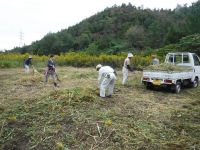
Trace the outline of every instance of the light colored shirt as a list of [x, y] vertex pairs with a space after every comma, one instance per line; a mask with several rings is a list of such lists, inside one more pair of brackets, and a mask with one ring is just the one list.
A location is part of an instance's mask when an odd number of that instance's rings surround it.
[[152, 65], [154, 65], [159, 64], [159, 60], [156, 58], [155, 57], [152, 61]]
[[124, 67], [127, 68], [127, 65], [130, 65], [130, 59], [127, 57], [124, 62]]

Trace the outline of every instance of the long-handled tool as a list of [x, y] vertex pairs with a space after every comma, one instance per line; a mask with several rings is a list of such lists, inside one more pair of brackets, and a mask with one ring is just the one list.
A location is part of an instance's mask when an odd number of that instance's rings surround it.
[[35, 68], [32, 64], [33, 71], [33, 75], [38, 74], [40, 74]]
[[57, 73], [55, 71], [55, 75], [58, 81], [61, 82], [61, 80], [59, 78]]

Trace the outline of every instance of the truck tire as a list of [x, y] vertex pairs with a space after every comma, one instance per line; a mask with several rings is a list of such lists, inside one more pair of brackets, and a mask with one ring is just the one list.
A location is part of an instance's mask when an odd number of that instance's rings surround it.
[[148, 83], [147, 81], [146, 85], [146, 89], [151, 90], [154, 88], [152, 84], [153, 83]]
[[181, 88], [181, 82], [177, 82], [176, 84], [172, 86], [172, 91], [178, 94], [179, 92], [180, 94]]
[[197, 88], [199, 84], [198, 78], [194, 78], [196, 79], [192, 82], [192, 87]]

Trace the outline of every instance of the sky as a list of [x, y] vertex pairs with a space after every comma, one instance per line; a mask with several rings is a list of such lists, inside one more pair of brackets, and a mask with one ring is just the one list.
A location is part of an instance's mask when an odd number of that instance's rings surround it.
[[28, 45], [34, 41], [39, 40], [44, 37], [47, 33], [52, 32], [57, 32], [63, 29], [65, 29], [78, 23], [84, 19], [88, 18], [93, 15], [104, 10], [105, 8], [110, 7], [114, 5], [120, 5], [123, 3], [128, 4], [129, 2], [133, 5], [138, 7], [143, 5], [143, 8], [148, 8], [152, 9], [157, 8], [172, 9], [176, 8], [177, 4], [181, 5], [188, 4], [188, 7], [192, 3], [198, 0], [0, 0], [0, 51], [8, 50], [13, 48], [17, 46]]

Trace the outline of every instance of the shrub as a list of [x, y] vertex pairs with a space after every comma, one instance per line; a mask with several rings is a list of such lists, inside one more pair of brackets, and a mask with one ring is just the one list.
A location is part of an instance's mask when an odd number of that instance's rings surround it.
[[[84, 67], [93, 67], [100, 63], [103, 65], [109, 65], [115, 68], [120, 68], [123, 66], [124, 60], [126, 58], [126, 54], [110, 55], [103, 54], [99, 55], [92, 55], [85, 53], [81, 53], [69, 52], [71, 53], [67, 53], [56, 56], [56, 64], [59, 66], [65, 66]], [[25, 54], [10, 53], [6, 54], [0, 54], [0, 58], [1, 62], [0, 68], [1, 68], [22, 67], [26, 58], [28, 58], [29, 54]], [[151, 60], [151, 56], [135, 55], [134, 56], [132, 60], [132, 64], [136, 67], [146, 66], [150, 64]], [[45, 67], [48, 57], [46, 56], [40, 56], [34, 55], [33, 58], [33, 65], [37, 67]]]

